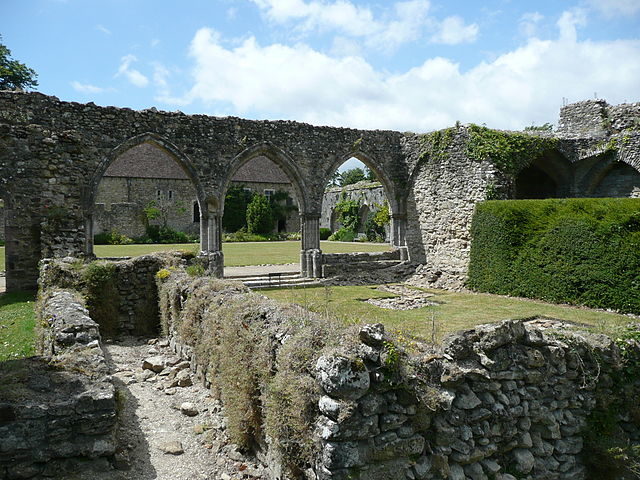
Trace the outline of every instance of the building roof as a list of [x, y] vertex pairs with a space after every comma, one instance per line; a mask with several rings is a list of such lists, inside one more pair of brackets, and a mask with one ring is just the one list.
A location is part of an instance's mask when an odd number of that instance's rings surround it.
[[[171, 179], [189, 179], [185, 172], [169, 153], [152, 144], [144, 143], [126, 151], [115, 160], [107, 169], [104, 175], [106, 177], [125, 177]], [[235, 174], [231, 180], [235, 182], [287, 184], [291, 183], [289, 179], [279, 166], [266, 157], [262, 156], [253, 159], [242, 166]]]

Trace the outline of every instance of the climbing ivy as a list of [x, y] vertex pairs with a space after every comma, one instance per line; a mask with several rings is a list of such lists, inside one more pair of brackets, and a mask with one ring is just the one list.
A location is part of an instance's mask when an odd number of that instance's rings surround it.
[[554, 148], [557, 144], [557, 139], [542, 137], [525, 133], [500, 131], [472, 124], [468, 127], [470, 136], [467, 146], [467, 153], [469, 157], [478, 161], [489, 161], [506, 174], [514, 174], [540, 156], [547, 150]]
[[436, 131], [426, 134], [420, 136], [420, 140], [421, 152], [420, 159], [422, 159], [426, 156], [436, 159], [443, 159], [447, 157], [447, 151], [452, 142], [454, 136], [454, 132], [458, 129], [454, 127]]

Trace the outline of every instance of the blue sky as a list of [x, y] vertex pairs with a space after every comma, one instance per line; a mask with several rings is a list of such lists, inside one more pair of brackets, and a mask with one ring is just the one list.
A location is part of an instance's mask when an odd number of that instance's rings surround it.
[[458, 121], [517, 130], [532, 124], [555, 123], [563, 101], [572, 102], [597, 97], [616, 103], [640, 101], [640, 0], [469, 1], [421, 0], [398, 1], [312, 0], [3, 0], [0, 33], [14, 56], [39, 72], [39, 91], [67, 100], [142, 109], [154, 106], [162, 110], [237, 116], [254, 119], [291, 119], [315, 124], [423, 132], [446, 127]]

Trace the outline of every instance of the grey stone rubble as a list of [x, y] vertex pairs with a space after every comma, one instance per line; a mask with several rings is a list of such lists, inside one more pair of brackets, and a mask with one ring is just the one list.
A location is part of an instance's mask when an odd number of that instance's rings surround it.
[[434, 295], [419, 289], [410, 287], [403, 285], [381, 285], [377, 290], [394, 294], [396, 296], [389, 298], [371, 298], [366, 300], [366, 302], [381, 308], [396, 310], [407, 310], [429, 306], [437, 305], [438, 303], [429, 299]]

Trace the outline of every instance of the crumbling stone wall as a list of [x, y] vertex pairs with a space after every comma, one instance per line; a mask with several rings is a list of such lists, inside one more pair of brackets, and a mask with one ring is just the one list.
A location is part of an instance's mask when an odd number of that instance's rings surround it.
[[[534, 319], [481, 326], [449, 337], [440, 349], [415, 341], [408, 355], [401, 341], [387, 334], [381, 324], [362, 327], [356, 340], [353, 331], [336, 324], [329, 329], [342, 335], [342, 346], [312, 351], [311, 360], [316, 368], [300, 374], [320, 387], [309, 410], [316, 412], [310, 431], [314, 431], [314, 461], [309, 465], [301, 465], [296, 478], [384, 480], [489, 479], [572, 479], [599, 478], [588, 463], [590, 455], [602, 454], [606, 446], [589, 444], [600, 427], [592, 415], [605, 414], [624, 444], [631, 449], [640, 445], [640, 426], [630, 412], [634, 402], [625, 403], [640, 386], [638, 376], [620, 376], [623, 367], [640, 359], [639, 344], [631, 339], [626, 345], [624, 363], [619, 346], [608, 337], [580, 332], [552, 320]], [[218, 380], [207, 353], [219, 345], [215, 330], [203, 327], [184, 330], [185, 314], [206, 315], [190, 304], [204, 291], [179, 275], [160, 295], [165, 300], [161, 310], [174, 349], [190, 361], [203, 380], [215, 390]], [[268, 304], [255, 310], [256, 297], [230, 283], [208, 290], [207, 305], [236, 305], [245, 329], [251, 330], [254, 320], [249, 312], [254, 311], [266, 329], [261, 334], [270, 340], [270, 372], [255, 373], [262, 383], [284, 364], [281, 356], [292, 336], [292, 328], [282, 319], [297, 311]], [[264, 456], [276, 478], [291, 478], [282, 464], [283, 457], [268, 452], [273, 444], [257, 438], [255, 444], [265, 446]], [[615, 478], [634, 478], [629, 470]], [[256, 395], [265, 387], [260, 383]], [[188, 330], [190, 338], [181, 336]], [[300, 319], [299, 326], [309, 321]]]
[[106, 465], [106, 457], [113, 456], [116, 450], [115, 434], [116, 416], [115, 392], [100, 344], [98, 325], [91, 319], [78, 294], [73, 291], [53, 291], [44, 292], [38, 319], [42, 326], [39, 356], [3, 362], [0, 368], [0, 478], [13, 479], [43, 477], [71, 472], [81, 465], [86, 469], [85, 459], [103, 459]]
[[[457, 131], [448, 149], [443, 155], [416, 159], [416, 165], [412, 175], [410, 192], [407, 202], [407, 227], [406, 236], [410, 259], [414, 262], [420, 264], [415, 280], [421, 283], [429, 283], [437, 287], [452, 288], [461, 288], [465, 282], [470, 250], [470, 225], [476, 203], [487, 199], [488, 193], [503, 181], [493, 165], [488, 162], [479, 162], [468, 157], [465, 150], [468, 139], [466, 130], [462, 129]], [[419, 151], [415, 145], [408, 145], [412, 152]]]

